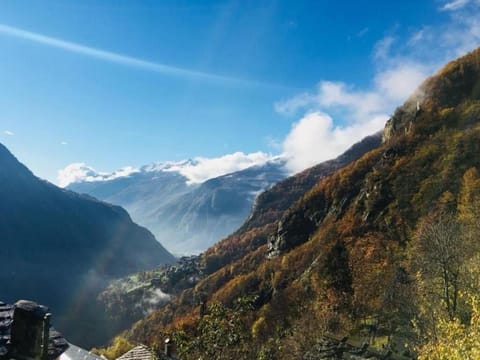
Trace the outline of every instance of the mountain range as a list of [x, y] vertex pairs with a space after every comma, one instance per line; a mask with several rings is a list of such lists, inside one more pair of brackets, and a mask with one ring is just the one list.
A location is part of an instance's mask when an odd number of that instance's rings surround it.
[[[166, 336], [175, 339], [178, 351], [185, 360], [207, 356], [213, 359], [235, 358], [240, 359], [316, 359], [345, 358], [326, 354], [322, 342], [336, 337], [341, 345], [347, 337], [372, 342], [372, 335], [390, 350], [379, 358], [413, 359], [412, 353], [431, 337], [428, 326], [434, 326], [437, 319], [452, 320], [451, 293], [464, 284], [444, 277], [434, 266], [439, 254], [446, 255], [449, 262], [456, 249], [437, 242], [435, 236], [442, 236], [434, 226], [441, 225], [447, 214], [460, 221], [470, 221], [478, 231], [478, 203], [480, 199], [480, 69], [480, 48], [450, 63], [423, 83], [393, 114], [383, 130], [382, 141], [319, 176], [315, 167], [285, 180], [259, 196], [252, 215], [240, 229], [200, 254], [195, 262], [199, 276], [186, 284], [170, 302], [151, 313], [116, 340], [160, 346]], [[464, 252], [460, 258], [454, 257], [458, 272], [472, 268], [464, 264], [474, 253]], [[159, 279], [149, 285], [165, 289], [168, 281]], [[458, 310], [456, 330], [465, 315]], [[359, 349], [355, 358], [363, 359], [364, 348]], [[192, 279], [192, 270], [187, 270], [183, 278]], [[448, 267], [443, 270], [449, 274], [459, 274]], [[459, 237], [445, 239], [461, 244]], [[175, 273], [178, 283], [183, 276]], [[340, 344], [335, 351], [342, 351]]]
[[[69, 186], [93, 196], [59, 188], [36, 177], [0, 144], [0, 283], [3, 297], [9, 302], [25, 296], [50, 305], [56, 314], [56, 325], [72, 340], [86, 346], [96, 344], [125, 326], [131, 327], [113, 340], [111, 348], [98, 350], [116, 359], [115, 351], [143, 343], [160, 350], [166, 337], [172, 339], [182, 359], [295, 359], [364, 358], [366, 347], [357, 345], [362, 338], [378, 349], [368, 352], [368, 358], [412, 359], [432, 337], [432, 331], [450, 323], [459, 331], [469, 330], [470, 323], [478, 320], [475, 311], [479, 287], [478, 242], [480, 206], [480, 48], [448, 64], [425, 82], [391, 115], [382, 132], [363, 139], [340, 156], [288, 178], [281, 158], [194, 184], [186, 176], [165, 164], [100, 175], [87, 168], [87, 179]], [[126, 203], [152, 225], [160, 223], [173, 227], [163, 234], [190, 251], [199, 251], [214, 240], [199, 242], [196, 249], [189, 242], [203, 223], [206, 234], [222, 236], [214, 220], [238, 229], [198, 254], [176, 260], [147, 229], [135, 224], [126, 211], [99, 198]]]
[[198, 254], [235, 230], [243, 223], [249, 214], [254, 203], [256, 196], [287, 176], [288, 172], [285, 167], [285, 160], [279, 157], [230, 173], [208, 179], [202, 182], [193, 183], [181, 172], [185, 167], [195, 165], [192, 160], [178, 163], [168, 162], [144, 166], [135, 171], [126, 171], [110, 174], [100, 174], [87, 167], [83, 169], [84, 176], [69, 184], [66, 188], [79, 193], [84, 193], [104, 201], [124, 207], [136, 222], [146, 227], [153, 232], [158, 240], [172, 253], [180, 255]]
[[86, 319], [85, 309], [94, 310], [90, 307], [91, 299], [113, 279], [175, 261], [174, 257], [166, 251], [148, 230], [134, 223], [125, 210], [90, 197], [59, 188], [35, 176], [10, 153], [7, 148], [0, 144], [0, 284], [2, 300], [13, 302], [21, 298], [34, 299], [38, 302], [48, 304], [56, 314], [55, 321], [72, 340], [84, 343], [78, 334], [88, 332], [93, 339], [96, 335], [92, 329], [101, 328], [81, 321], [73, 323], [66, 318]]
[[344, 153], [335, 159], [321, 163], [294, 176], [281, 181], [259, 195], [249, 217], [236, 232], [211, 247], [199, 256], [183, 257], [174, 264], [138, 274], [134, 274], [114, 282], [99, 295], [100, 307], [104, 308], [109, 323], [116, 324], [117, 329], [123, 329], [163, 306], [177, 296], [184, 296], [187, 301], [200, 301], [204, 295], [192, 293], [191, 288], [195, 286], [200, 279], [207, 277], [223, 267], [253, 252], [259, 247], [267, 243], [266, 230], [272, 229], [272, 224], [278, 221], [284, 212], [297, 201], [319, 181], [350, 163], [381, 144], [382, 133], [376, 133], [355, 144]]

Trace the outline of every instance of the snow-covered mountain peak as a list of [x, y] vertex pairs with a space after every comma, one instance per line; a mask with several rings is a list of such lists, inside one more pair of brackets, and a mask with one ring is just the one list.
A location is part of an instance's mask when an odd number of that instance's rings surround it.
[[210, 179], [243, 170], [253, 166], [263, 165], [273, 158], [272, 155], [261, 152], [258, 152], [246, 154], [242, 152], [237, 152], [213, 158], [199, 157], [194, 158], [193, 161], [180, 165], [170, 167], [167, 171], [177, 171], [188, 179], [187, 184], [202, 183]]
[[137, 168], [131, 166], [127, 166], [110, 173], [106, 172], [98, 172], [93, 168], [84, 163], [73, 163], [58, 171], [58, 182], [59, 186], [64, 187], [76, 183], [89, 182], [108, 181], [138, 173], [174, 172], [183, 175], [187, 180], [187, 184], [200, 184], [210, 179], [239, 171], [255, 166], [262, 166], [271, 161], [278, 161], [281, 157], [259, 152], [246, 154], [242, 152], [237, 152], [217, 157], [195, 157], [197, 158], [178, 161], [167, 161], [154, 163]]
[[65, 187], [73, 183], [105, 181], [113, 180], [117, 178], [130, 176], [132, 174], [140, 172], [140, 170], [131, 166], [127, 166], [110, 173], [106, 172], [98, 172], [93, 168], [84, 163], [73, 163], [68, 165], [63, 169], [58, 171], [58, 185], [61, 187]]
[[173, 169], [179, 169], [184, 168], [190, 166], [194, 166], [198, 163], [193, 159], [186, 159], [188, 160], [172, 161], [157, 162], [147, 165], [143, 166], [139, 169], [143, 172], [152, 172], [173, 171], [178, 171]]

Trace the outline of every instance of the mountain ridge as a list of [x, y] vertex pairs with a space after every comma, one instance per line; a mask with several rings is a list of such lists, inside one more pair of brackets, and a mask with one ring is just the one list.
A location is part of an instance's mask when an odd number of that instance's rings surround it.
[[[250, 216], [237, 231], [219, 242], [200, 255], [187, 258], [182, 258], [174, 265], [130, 276], [120, 280], [110, 286], [101, 294], [100, 299], [107, 311], [110, 321], [116, 321], [121, 323], [121, 327], [125, 327], [164, 305], [166, 301], [160, 301], [154, 304], [151, 302], [152, 294], [159, 291], [168, 294], [173, 298], [180, 295], [183, 299], [193, 298], [200, 302], [206, 291], [200, 290], [192, 292], [188, 290], [182, 295], [183, 290], [193, 287], [203, 279], [210, 276], [227, 263], [233, 263], [249, 253], [254, 253], [258, 250], [266, 247], [268, 243], [268, 238], [265, 234], [273, 229], [272, 223], [279, 220], [283, 212], [297, 200], [320, 179], [340, 168], [359, 157], [364, 153], [380, 145], [381, 141], [381, 134], [377, 133], [355, 144], [343, 154], [335, 159], [325, 162], [304, 171], [296, 176], [282, 180], [261, 194], [257, 199], [257, 203]], [[289, 196], [283, 196], [287, 189], [292, 192]], [[134, 309], [128, 310], [131, 304], [136, 304]], [[137, 304], [144, 304], [138, 308]], [[117, 309], [123, 309], [121, 313]]]
[[[152, 313], [124, 334], [128, 339], [158, 346], [162, 335], [174, 336], [184, 357], [194, 359], [209, 350], [212, 358], [243, 358], [288, 359], [301, 357], [314, 347], [316, 339], [312, 334], [331, 333], [366, 337], [365, 327], [375, 327], [381, 336], [388, 336], [392, 349], [411, 355], [416, 345], [405, 348], [404, 344], [415, 336], [411, 325], [412, 317], [420, 315], [414, 290], [415, 274], [410, 273], [407, 257], [421, 254], [408, 254], [408, 249], [419, 240], [413, 234], [424, 219], [446, 209], [457, 209], [466, 174], [480, 168], [480, 48], [445, 66], [422, 84], [417, 92], [397, 109], [385, 127], [382, 144], [345, 166], [320, 179], [283, 212], [257, 228], [248, 226], [207, 250], [200, 258], [207, 275], [192, 287], [184, 290], [174, 302]], [[219, 333], [238, 339], [222, 346], [219, 352], [209, 347], [207, 340]], [[229, 328], [218, 314], [223, 314], [238, 323], [237, 330]], [[239, 307], [239, 302], [251, 304], [246, 308]]]
[[[49, 305], [56, 314], [57, 323], [70, 338], [83, 342], [78, 335], [85, 326], [75, 325], [66, 321], [66, 317], [79, 316], [70, 314], [72, 307], [81, 309], [88, 305], [88, 297], [102, 289], [111, 280], [137, 271], [144, 270], [166, 263], [174, 262], [175, 258], [162, 247], [148, 230], [133, 223], [127, 212], [122, 208], [63, 189], [38, 178], [14, 157], [5, 146], [0, 144], [0, 215], [0, 252], [2, 260], [0, 264], [0, 281], [3, 299], [11, 302], [23, 298], [30, 298]], [[77, 297], [72, 298], [72, 293], [76, 293]], [[92, 335], [90, 341], [99, 334]]]
[[[85, 193], [103, 200], [126, 208], [134, 220], [150, 229], [158, 239], [176, 254], [198, 254], [219, 239], [228, 235], [241, 225], [249, 213], [257, 194], [273, 185], [287, 176], [284, 159], [274, 158], [247, 168], [211, 178], [201, 183], [189, 183], [188, 178], [177, 171], [172, 171], [169, 163], [165, 166], [148, 166], [148, 170], [132, 173], [126, 176], [104, 181], [83, 182], [70, 184], [67, 188], [76, 192]], [[173, 167], [179, 167], [176, 162]]]

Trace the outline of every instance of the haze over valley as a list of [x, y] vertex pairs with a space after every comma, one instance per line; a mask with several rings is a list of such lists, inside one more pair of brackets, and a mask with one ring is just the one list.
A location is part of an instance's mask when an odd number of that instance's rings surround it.
[[117, 2], [113, 1], [0, 1], [0, 360], [161, 359], [169, 360], [230, 359], [291, 360], [385, 359], [404, 360], [474, 360], [480, 353], [480, 46], [480, 0], [375, 1], [370, 2], [187, 0]]

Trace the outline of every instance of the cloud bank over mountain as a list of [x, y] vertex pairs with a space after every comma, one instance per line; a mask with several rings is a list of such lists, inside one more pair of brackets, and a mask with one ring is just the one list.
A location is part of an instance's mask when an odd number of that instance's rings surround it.
[[336, 126], [331, 118], [328, 114], [320, 112], [314, 112], [306, 115], [293, 125], [291, 131], [283, 143], [284, 154], [287, 160], [287, 168], [290, 173], [296, 173], [321, 162], [332, 159], [346, 150], [352, 145], [352, 140], [357, 138], [361, 139], [378, 131], [383, 125], [388, 118], [384, 116], [375, 116], [364, 122], [356, 123], [346, 126]]
[[194, 161], [189, 162], [186, 164], [179, 163], [171, 166], [167, 171], [176, 171], [183, 175], [187, 178], [189, 183], [202, 183], [210, 179], [227, 174], [235, 172], [254, 166], [262, 165], [273, 158], [273, 156], [262, 152], [258, 152], [247, 154], [242, 153], [244, 152], [236, 152], [231, 154], [227, 154], [220, 157], [213, 158], [199, 157], [194, 158]]
[[138, 168], [127, 166], [112, 172], [99, 172], [90, 166], [84, 163], [73, 163], [58, 171], [57, 178], [58, 185], [61, 187], [66, 187], [72, 183], [85, 182], [108, 181], [123, 177], [127, 177], [132, 174], [140, 172], [153, 172], [157, 171], [176, 172], [186, 177], [188, 184], [202, 183], [210, 179], [249, 168], [249, 167], [262, 165], [275, 158], [272, 155], [261, 152], [246, 154], [242, 152], [236, 152], [231, 154], [227, 154], [216, 158], [198, 157], [193, 159], [175, 162], [171, 161], [156, 163]]
[[93, 168], [84, 163], [73, 163], [68, 165], [63, 169], [59, 170], [57, 178], [58, 184], [61, 187], [65, 187], [72, 183], [80, 182], [84, 181], [89, 182], [102, 181], [106, 181], [116, 179], [116, 178], [128, 176], [133, 173], [139, 172], [139, 170], [129, 166], [124, 167], [111, 173], [103, 172], [98, 172]]
[[[292, 119], [292, 127], [283, 139], [274, 139], [280, 146], [278, 151], [282, 157], [288, 159], [287, 167], [290, 172], [294, 173], [320, 162], [333, 158], [364, 137], [381, 129], [396, 107], [404, 101], [418, 86], [423, 79], [434, 72], [445, 62], [476, 47], [480, 42], [480, 21], [476, 15], [480, 9], [480, 2], [473, 0], [444, 1], [437, 9], [448, 16], [448, 21], [435, 25], [425, 25], [420, 28], [409, 29], [403, 36], [397, 28], [387, 33], [372, 46], [371, 54], [373, 74], [368, 87], [359, 87], [341, 80], [329, 79], [321, 79], [314, 88], [275, 103], [274, 108], [277, 112]], [[164, 171], [175, 171], [186, 177], [189, 184], [201, 183], [213, 178], [267, 162], [273, 156], [263, 152], [246, 153], [237, 152], [213, 158], [200, 157], [180, 162], [166, 162], [152, 167], [164, 166]], [[96, 181], [126, 176], [140, 170], [129, 166], [111, 173], [100, 173], [83, 163], [73, 163], [58, 172], [58, 185], [63, 186], [79, 181]]]
[[313, 90], [304, 92], [273, 104], [278, 113], [288, 117], [297, 117], [282, 144], [284, 154], [288, 160], [287, 166], [290, 171], [297, 172], [322, 161], [333, 158], [364, 137], [381, 129], [396, 107], [415, 91], [423, 79], [432, 74], [444, 63], [453, 58], [472, 50], [480, 43], [480, 20], [478, 16], [480, 0], [455, 0], [446, 2], [437, 10], [447, 12], [448, 20], [440, 25], [428, 26], [407, 31], [407, 36], [398, 36], [398, 29], [393, 30], [375, 43], [372, 49], [372, 58], [373, 76], [368, 87], [361, 88], [343, 81], [328, 79], [321, 79]]

